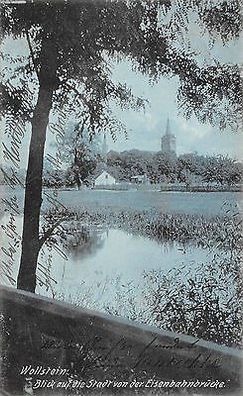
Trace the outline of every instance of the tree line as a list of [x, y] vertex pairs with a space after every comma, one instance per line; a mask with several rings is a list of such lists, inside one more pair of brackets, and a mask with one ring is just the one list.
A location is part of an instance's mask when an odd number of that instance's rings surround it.
[[140, 174], [146, 174], [151, 183], [171, 182], [169, 183], [180, 182], [185, 183], [189, 185], [194, 182], [198, 182], [215, 183], [221, 185], [234, 185], [240, 183], [242, 179], [242, 164], [227, 156], [221, 155], [216, 156], [202, 155], [195, 153], [182, 154], [178, 157], [172, 155], [168, 155], [161, 152], [153, 153], [145, 153], [137, 151], [119, 153], [110, 153], [107, 162], [111, 169], [117, 172], [118, 178], [126, 181], [130, 180], [132, 176]]
[[215, 184], [223, 186], [232, 186], [242, 182], [243, 168], [243, 164], [227, 156], [221, 155], [216, 156], [202, 155], [195, 153], [191, 153], [183, 154], [177, 157], [172, 155], [167, 155], [161, 152], [149, 152], [134, 150], [120, 152], [110, 151], [107, 156], [107, 161], [105, 165], [102, 161], [102, 157], [99, 153], [91, 155], [90, 147], [85, 151], [83, 144], [79, 150], [83, 150], [80, 159], [76, 158], [77, 154], [77, 148], [74, 150], [72, 163], [61, 171], [56, 171], [50, 170], [44, 174], [44, 185], [48, 187], [75, 186], [79, 187], [83, 184], [90, 186], [93, 180], [101, 171], [105, 169], [120, 182], [130, 182], [132, 177], [138, 175], [146, 175], [149, 182], [153, 184], [165, 182], [172, 183], [183, 183], [189, 186], [193, 183], [202, 183]]

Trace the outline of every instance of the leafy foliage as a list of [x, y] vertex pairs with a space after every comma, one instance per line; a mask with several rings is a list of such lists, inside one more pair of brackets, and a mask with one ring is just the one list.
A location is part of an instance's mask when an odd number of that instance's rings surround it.
[[98, 136], [94, 137], [90, 137], [89, 131], [85, 126], [85, 122], [83, 122], [82, 125], [78, 124], [74, 125], [69, 125], [67, 128], [66, 135], [64, 139], [64, 144], [62, 148], [62, 156], [64, 161], [68, 165], [65, 183], [70, 185], [77, 184], [78, 189], [84, 181], [96, 170], [97, 162], [100, 158], [100, 143], [98, 139]]
[[115, 174], [118, 180], [130, 181], [132, 176], [139, 174], [147, 174], [151, 183], [158, 183], [164, 181], [173, 182], [177, 181], [189, 184], [193, 181], [199, 183], [204, 182], [230, 186], [241, 182], [243, 170], [241, 163], [234, 160], [229, 157], [220, 155], [218, 156], [204, 156], [194, 153], [190, 153], [181, 155], [177, 158], [173, 156], [160, 153], [162, 152], [155, 153], [145, 152], [137, 150], [132, 150], [119, 153], [111, 151], [108, 155], [107, 163], [110, 171]]
[[163, 273], [163, 271], [151, 271], [145, 274], [148, 286], [145, 290], [151, 314], [151, 321], [160, 327], [181, 333], [186, 333], [204, 339], [231, 346], [235, 346], [241, 344], [241, 320], [242, 286], [239, 282], [240, 279], [239, 270], [235, 272], [233, 260], [215, 258], [211, 263], [198, 265], [194, 273], [185, 275], [185, 268], [177, 269], [173, 269], [167, 273]]
[[239, 36], [242, 25], [239, 2], [235, 0], [220, 1], [216, 3], [209, 1], [186, 0], [171, 2], [170, 0], [138, 1], [85, 0], [81, 2], [68, 1], [64, 2], [44, 2], [34, 1], [23, 4], [3, 4], [1, 8], [1, 23], [3, 36], [26, 39], [29, 46], [30, 54], [17, 72], [18, 78], [18, 86], [12, 87], [13, 74], [2, 88], [3, 112], [30, 116], [34, 105], [26, 99], [29, 95], [28, 86], [30, 80], [45, 81], [45, 76], [41, 75], [42, 49], [43, 43], [52, 40], [57, 48], [56, 92], [54, 96], [53, 108], [57, 111], [71, 102], [78, 111], [80, 122], [85, 114], [92, 129], [109, 130], [114, 138], [117, 130], [124, 131], [124, 126], [115, 120], [109, 110], [109, 101], [115, 99], [124, 107], [142, 108], [145, 102], [140, 98], [135, 98], [127, 85], [116, 84], [112, 81], [109, 59], [113, 58], [117, 61], [127, 58], [133, 61], [134, 69], [150, 76], [151, 81], [157, 81], [161, 75], [178, 76], [180, 81], [178, 96], [179, 106], [187, 117], [194, 113], [201, 122], [210, 122], [224, 128], [230, 125], [235, 128], [238, 121], [236, 116], [242, 104], [241, 85], [239, 71], [237, 65], [222, 64], [215, 62], [202, 67], [198, 63], [194, 53], [189, 47], [188, 28], [193, 18], [200, 26], [202, 33], [206, 31], [214, 41], [221, 38], [224, 44]]

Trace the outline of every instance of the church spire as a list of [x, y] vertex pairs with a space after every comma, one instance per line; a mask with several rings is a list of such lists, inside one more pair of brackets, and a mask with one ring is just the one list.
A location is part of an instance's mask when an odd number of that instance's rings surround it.
[[171, 135], [170, 127], [169, 116], [167, 119], [166, 130], [165, 136], [166, 135]]
[[171, 133], [169, 117], [167, 119], [165, 134], [162, 136], [161, 141], [161, 149], [162, 153], [172, 155], [170, 154], [176, 155], [176, 139], [175, 135]]

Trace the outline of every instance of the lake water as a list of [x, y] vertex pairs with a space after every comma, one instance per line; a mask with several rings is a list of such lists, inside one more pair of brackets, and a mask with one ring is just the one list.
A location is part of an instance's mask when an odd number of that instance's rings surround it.
[[[228, 306], [230, 301], [231, 317], [234, 321], [234, 313], [237, 308], [236, 290], [238, 286], [233, 273], [229, 270], [227, 275], [218, 265], [222, 258], [213, 262], [214, 254], [219, 252], [171, 242], [159, 243], [149, 238], [131, 234], [121, 229], [107, 228], [97, 220], [100, 224], [91, 225], [85, 224], [83, 220], [69, 220], [64, 223], [66, 239], [59, 240], [58, 245], [49, 248], [45, 246], [40, 252], [38, 261], [36, 293], [79, 306], [96, 310], [165, 328], [181, 331], [174, 327], [175, 319], [179, 320], [183, 311], [189, 321], [193, 320], [192, 310], [199, 301], [199, 308], [204, 312], [205, 302], [210, 304], [214, 316], [216, 299], [228, 316]], [[100, 191], [62, 191], [59, 196], [69, 207], [77, 210], [99, 208], [138, 209], [142, 210], [156, 208], [164, 212], [195, 214], [210, 216], [234, 211], [239, 204], [240, 195], [233, 193], [192, 194], [182, 193], [128, 192], [123, 193]], [[19, 267], [21, 245], [8, 250], [11, 242], [4, 231], [1, 240], [2, 249], [1, 254], [2, 261], [8, 260], [8, 254], [12, 255], [13, 261], [9, 268], [9, 275], [16, 281]], [[17, 232], [21, 238], [23, 214], [11, 219]], [[10, 220], [8, 212], [0, 212], [1, 224], [6, 226]], [[190, 288], [194, 289], [198, 300], [189, 299]], [[167, 304], [177, 305], [176, 312], [167, 311]], [[10, 285], [9, 281], [0, 274], [2, 284]], [[220, 322], [221, 330], [230, 323]], [[19, 203], [23, 198], [23, 192], [19, 191]], [[157, 318], [157, 312], [161, 309], [163, 314]], [[207, 317], [203, 325], [207, 327], [208, 321]], [[206, 264], [211, 264], [207, 272]], [[183, 332], [187, 333], [187, 329], [183, 327]], [[48, 207], [45, 201], [43, 206]]]
[[[150, 239], [129, 234], [123, 230], [105, 228], [101, 225], [91, 226], [84, 225], [79, 229], [77, 228], [76, 232], [69, 236], [64, 246], [60, 242], [58, 250], [46, 248], [42, 250], [39, 259], [37, 293], [66, 300], [75, 303], [90, 305], [91, 301], [95, 307], [108, 303], [114, 299], [118, 289], [131, 287], [135, 288], [135, 294], [139, 296], [144, 286], [144, 280], [143, 275], [144, 271], [157, 270], [162, 270], [166, 273], [172, 268], [184, 267], [185, 274], [191, 272], [196, 265], [210, 261], [213, 255], [206, 250], [194, 247], [184, 247], [176, 243], [162, 244]], [[14, 263], [12, 267], [12, 275], [16, 280], [19, 263], [20, 247], [14, 257]], [[22, 217], [18, 216], [16, 220], [16, 226], [19, 234], [22, 228]], [[2, 220], [3, 225], [8, 222], [8, 217], [4, 216]]]
[[235, 192], [200, 193], [178, 192], [141, 191], [103, 191], [87, 190], [85, 191], [73, 191], [72, 193], [65, 191], [60, 192], [60, 198], [63, 203], [76, 209], [81, 206], [86, 208], [93, 207], [97, 208], [108, 207], [115, 209], [128, 209], [147, 210], [153, 208], [157, 209], [165, 213], [176, 213], [201, 214], [208, 216], [225, 213], [225, 210], [231, 210], [236, 204], [239, 209], [243, 207], [243, 203], [241, 193]]
[[[170, 244], [160, 243], [144, 237], [132, 235], [117, 229], [105, 229], [101, 224], [92, 229], [87, 229], [77, 242], [74, 238], [66, 248], [61, 246], [59, 251], [43, 249], [39, 257], [38, 282], [37, 290], [40, 294], [62, 299], [85, 306], [92, 306], [97, 309], [117, 297], [117, 290], [132, 288], [136, 297], [140, 296], [144, 285], [143, 272], [153, 270], [162, 270], [166, 272], [174, 267], [178, 268], [184, 265], [185, 274], [193, 270], [196, 265], [208, 262], [212, 259], [212, 255], [206, 250], [188, 246], [184, 248], [176, 243]], [[58, 199], [67, 206], [76, 210], [102, 208], [123, 209], [127, 210], [132, 209], [145, 210], [155, 208], [167, 213], [177, 213], [198, 214], [206, 216], [212, 216], [225, 213], [229, 210], [239, 209], [242, 203], [240, 193], [197, 193], [141, 191], [127, 191], [123, 192], [105, 191], [74, 191], [60, 191]], [[14, 254], [11, 272], [13, 279], [17, 278], [20, 255], [20, 245]], [[21, 236], [22, 224], [22, 215], [15, 217], [17, 231]], [[8, 216], [2, 212], [0, 216], [2, 225], [8, 223]], [[20, 206], [23, 202], [23, 191], [18, 189], [17, 194]], [[10, 192], [5, 187], [2, 196], [7, 197], [11, 196]], [[44, 208], [48, 207], [47, 199], [44, 199]], [[6, 255], [1, 252], [2, 257], [6, 259]], [[2, 283], [9, 284], [5, 279]], [[48, 193], [53, 193], [49, 189]], [[77, 230], [77, 235], [81, 233]]]
[[[223, 214], [228, 210], [234, 210], [235, 205], [241, 212], [243, 207], [243, 201], [242, 194], [238, 192], [223, 192], [201, 193], [196, 192], [192, 193], [180, 192], [137, 191], [116, 191], [94, 190], [74, 190], [70, 191], [58, 191], [58, 200], [68, 208], [72, 208], [76, 210], [94, 208], [101, 208], [105, 207], [115, 209], [132, 209], [145, 210], [155, 208], [167, 213], [177, 213], [202, 214], [206, 216], [210, 216], [218, 214]], [[0, 186], [0, 193], [1, 197], [7, 197], [13, 194], [11, 190], [4, 186]], [[23, 190], [19, 188], [16, 192], [19, 202], [20, 208], [23, 209]], [[42, 209], [45, 210], [49, 205], [44, 195]], [[53, 194], [53, 190], [45, 190], [45, 194]]]
[[[143, 286], [143, 272], [151, 270], [162, 270], [166, 272], [172, 268], [185, 265], [185, 272], [191, 271], [195, 264], [205, 262], [211, 257], [207, 250], [196, 248], [182, 248], [179, 244], [170, 245], [160, 244], [147, 238], [129, 235], [125, 232], [121, 230], [111, 229], [100, 234], [98, 240], [96, 238], [88, 250], [84, 247], [78, 251], [70, 251], [66, 260], [57, 253], [53, 255], [54, 267], [53, 265], [52, 276], [59, 282], [53, 289], [66, 295], [69, 295], [73, 289], [74, 296], [81, 287], [92, 288], [93, 292], [93, 298], [107, 300], [111, 299], [115, 289], [115, 280], [119, 280], [122, 284], [127, 284], [131, 282], [139, 288]], [[106, 283], [109, 287], [105, 287]]]

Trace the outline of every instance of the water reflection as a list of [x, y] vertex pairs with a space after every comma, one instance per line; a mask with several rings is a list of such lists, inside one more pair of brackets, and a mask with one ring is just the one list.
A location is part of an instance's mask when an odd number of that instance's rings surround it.
[[[205, 249], [169, 241], [161, 243], [140, 235], [136, 235], [120, 229], [110, 228], [99, 223], [91, 225], [76, 221], [68, 221], [63, 226], [63, 234], [56, 245], [47, 245], [41, 250], [38, 260], [37, 283], [37, 293], [66, 301], [76, 305], [95, 309], [171, 330], [184, 332], [199, 337], [230, 345], [240, 340], [240, 324], [237, 316], [240, 311], [240, 300], [238, 296], [238, 285], [233, 266], [234, 262], [231, 256], [226, 254], [222, 250], [216, 253], [221, 256], [214, 257], [215, 253]], [[16, 279], [18, 270], [20, 250], [19, 246], [14, 257], [11, 275]], [[22, 228], [22, 217], [16, 216], [16, 229], [19, 233]], [[2, 225], [8, 223], [8, 216], [4, 216]]]
[[[45, 246], [39, 255], [37, 276], [38, 280], [37, 293], [53, 297], [62, 294], [64, 299], [69, 301], [82, 290], [84, 285], [86, 289], [92, 289], [90, 295], [94, 299], [102, 299], [106, 301], [112, 299], [117, 288], [115, 280], [119, 278], [122, 283], [133, 282], [139, 297], [139, 289], [143, 287], [143, 272], [151, 270], [162, 270], [166, 271], [184, 265], [186, 274], [192, 271], [196, 264], [204, 263], [211, 260], [212, 254], [208, 250], [196, 247], [183, 246], [176, 242], [163, 243], [141, 236], [132, 234], [120, 229], [110, 228], [100, 223], [89, 225], [75, 221], [69, 221], [64, 224], [64, 238], [60, 239], [58, 245]], [[14, 259], [14, 264], [12, 270], [12, 275], [16, 280], [18, 270], [20, 254], [20, 245]], [[21, 233], [22, 225], [22, 216], [16, 216], [16, 223], [17, 231]], [[4, 216], [3, 223], [8, 221], [8, 217]], [[3, 283], [9, 285], [8, 281]]]
[[[185, 248], [177, 243], [162, 244], [150, 239], [141, 236], [129, 234], [123, 230], [113, 229], [108, 229], [100, 224], [91, 227], [84, 224], [78, 226], [73, 224], [65, 241], [67, 260], [63, 258], [54, 250], [53, 255], [52, 277], [58, 280], [55, 289], [57, 294], [60, 292], [70, 296], [76, 294], [85, 284], [87, 288], [92, 287], [93, 298], [98, 297], [108, 301], [114, 294], [115, 288], [105, 287], [108, 281], [117, 279], [119, 277], [125, 283], [133, 281], [137, 287], [142, 287], [143, 283], [143, 275], [144, 271], [155, 270], [163, 270], [168, 271], [169, 269], [183, 265], [185, 266], [185, 274], [191, 271], [196, 264], [205, 262], [210, 258], [210, 253], [204, 249], [193, 247], [189, 247]], [[101, 298], [100, 292], [101, 288], [103, 290]]]
[[61, 240], [69, 255], [71, 259], [76, 261], [88, 256], [92, 256], [96, 255], [97, 251], [103, 248], [105, 240], [108, 236], [109, 231], [107, 227], [100, 225], [94, 226], [90, 226], [83, 224], [78, 225], [74, 222], [69, 222], [65, 228], [65, 241]]

